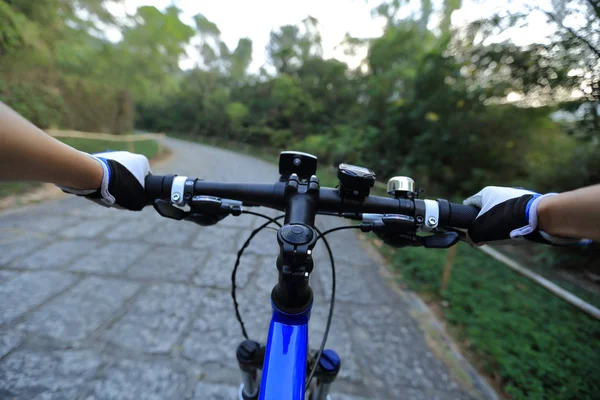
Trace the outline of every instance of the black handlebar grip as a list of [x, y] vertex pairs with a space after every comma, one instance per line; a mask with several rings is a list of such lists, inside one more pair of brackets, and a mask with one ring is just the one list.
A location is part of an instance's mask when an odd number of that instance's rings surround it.
[[448, 221], [447, 225], [450, 227], [469, 229], [472, 225], [476, 218], [480, 210], [475, 207], [467, 205], [454, 203], [448, 203], [449, 207], [449, 213], [447, 221]]
[[159, 199], [166, 199], [170, 198], [171, 188], [173, 181], [174, 175], [168, 175], [164, 176], [160, 175], [147, 175], [145, 179], [145, 188], [146, 196], [148, 204], [152, 204], [154, 200]]

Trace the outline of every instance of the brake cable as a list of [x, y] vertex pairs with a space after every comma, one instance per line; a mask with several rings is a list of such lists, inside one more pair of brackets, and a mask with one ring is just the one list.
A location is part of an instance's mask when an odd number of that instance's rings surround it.
[[319, 235], [316, 240], [322, 239], [330, 258], [332, 277], [332, 283], [331, 298], [326, 326], [321, 344], [316, 356], [314, 364], [306, 381], [305, 392], [310, 388], [310, 384], [318, 367], [320, 358], [324, 350], [328, 336], [332, 320], [334, 306], [336, 286], [336, 282], [335, 263], [332, 250], [325, 236], [326, 235], [333, 232], [346, 229], [359, 229], [361, 226], [343, 226], [330, 229], [324, 232], [315, 227], [315, 229]]
[[[324, 235], [316, 226], [315, 229], [319, 235], [316, 240], [318, 241], [321, 237], [329, 255], [332, 275], [332, 282], [331, 297], [327, 320], [321, 344], [316, 356], [314, 364], [309, 374], [305, 387], [305, 393], [309, 389], [311, 381], [318, 367], [320, 358], [324, 350], [328, 336], [332, 319], [334, 307], [336, 284], [335, 263], [332, 250]], [[327, 234], [328, 230], [324, 233]]]
[[235, 283], [237, 270], [241, 260], [241, 258], [245, 250], [249, 245], [254, 236], [259, 233], [262, 229], [266, 228], [268, 224], [274, 223], [280, 227], [282, 225], [277, 221], [285, 217], [285, 215], [281, 215], [275, 218], [272, 218], [263, 214], [244, 210], [242, 213], [260, 216], [261, 217], [267, 219], [268, 221], [251, 232], [251, 233], [238, 252], [236, 261], [232, 273], [232, 289], [231, 293], [234, 305], [235, 313], [245, 339], [249, 339], [248, 335], [247, 333], [239, 311], [239, 305], [236, 296], [236, 285]]
[[247, 210], [243, 210], [242, 213], [245, 214], [253, 215], [261, 217], [265, 219], [269, 220], [270, 223], [274, 223], [280, 227], [283, 225], [276, 221], [282, 219], [285, 215], [283, 214], [278, 216], [274, 218], [270, 217], [265, 214], [260, 213]]
[[347, 226], [339, 226], [328, 230], [322, 233], [318, 231], [319, 235], [317, 238], [317, 241], [322, 238], [325, 244], [326, 240], [324, 237], [326, 235], [333, 232], [338, 231], [349, 229], [361, 229], [361, 225], [351, 225]]

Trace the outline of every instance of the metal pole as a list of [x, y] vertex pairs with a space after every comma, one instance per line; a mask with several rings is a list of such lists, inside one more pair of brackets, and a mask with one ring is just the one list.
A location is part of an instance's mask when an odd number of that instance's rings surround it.
[[600, 310], [569, 292], [563, 289], [547, 279], [527, 269], [508, 257], [486, 245], [484, 245], [479, 248], [481, 250], [504, 264], [513, 270], [524, 276], [559, 297], [596, 319], [600, 320]]
[[453, 266], [457, 248], [456, 244], [455, 246], [451, 247], [447, 252], [446, 259], [443, 271], [442, 279], [440, 289], [441, 292], [445, 291], [447, 287], [451, 271]]

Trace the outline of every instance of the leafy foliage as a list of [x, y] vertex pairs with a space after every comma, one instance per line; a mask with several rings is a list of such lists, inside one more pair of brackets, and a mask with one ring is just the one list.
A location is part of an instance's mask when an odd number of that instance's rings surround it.
[[[195, 32], [179, 20], [179, 10], [172, 6], [162, 12], [152, 7], [142, 7], [124, 24], [118, 26], [124, 39], [115, 44], [103, 38], [100, 24], [115, 26], [114, 17], [104, 9], [104, 0], [42, 0], [35, 2], [20, 0], [0, 0], [0, 75], [2, 79], [2, 98], [15, 108], [24, 111], [25, 115], [44, 127], [56, 124], [81, 130], [123, 132], [132, 129], [134, 118], [134, 97], [154, 101], [166, 92], [177, 89], [178, 60], [184, 53], [184, 48]], [[28, 93], [24, 86], [31, 86]], [[51, 95], [39, 95], [40, 91]]]
[[0, 101], [14, 105], [15, 110], [38, 126], [45, 128], [61, 125], [64, 112], [64, 104], [63, 100], [52, 88], [45, 86], [32, 84], [27, 82], [17, 82], [11, 83], [4, 81], [0, 81]]
[[[548, 398], [557, 399], [594, 399], [600, 389], [600, 384], [594, 377], [600, 373], [600, 354], [598, 344], [600, 333], [600, 324], [582, 312], [574, 309], [570, 305], [475, 249], [460, 244], [447, 290], [439, 296], [449, 304], [443, 311], [447, 321], [461, 331], [465, 338], [465, 345], [479, 356], [481, 366], [491, 374], [498, 374], [504, 385], [505, 392], [513, 399]], [[444, 253], [415, 248], [399, 249], [392, 258], [394, 267], [411, 288], [437, 295], [444, 263]], [[600, 297], [586, 299], [600, 305]]]

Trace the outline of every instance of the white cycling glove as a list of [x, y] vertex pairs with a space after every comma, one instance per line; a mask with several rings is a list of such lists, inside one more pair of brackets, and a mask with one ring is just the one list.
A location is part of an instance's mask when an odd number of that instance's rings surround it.
[[556, 193], [540, 194], [529, 190], [503, 187], [489, 186], [465, 200], [463, 204], [481, 208], [478, 216], [469, 231], [469, 236], [474, 243], [481, 243], [499, 241], [504, 241], [508, 239], [519, 240], [528, 240], [550, 244], [562, 245], [573, 244], [587, 244], [590, 240], [576, 240], [553, 236], [537, 229], [538, 221], [537, 209], [541, 200], [546, 197], [556, 195]]
[[142, 209], [146, 204], [145, 192], [144, 190], [145, 178], [151, 171], [148, 159], [145, 156], [124, 151], [116, 151], [88, 155], [93, 158], [101, 164], [103, 168], [103, 176], [101, 187], [96, 190], [81, 190], [60, 186], [63, 191], [73, 194], [84, 196], [89, 199], [107, 207], [115, 207], [138, 211]]

